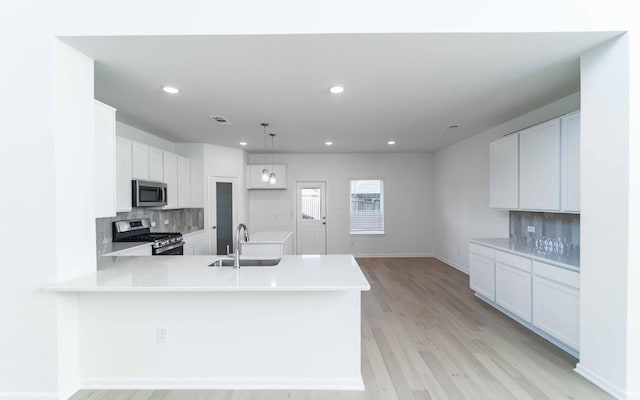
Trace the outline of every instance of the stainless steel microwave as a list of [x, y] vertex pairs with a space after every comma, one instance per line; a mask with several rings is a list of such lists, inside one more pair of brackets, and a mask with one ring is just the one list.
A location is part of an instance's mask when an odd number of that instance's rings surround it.
[[137, 180], [132, 180], [132, 207], [142, 207], [163, 206], [167, 205], [167, 187], [166, 183]]

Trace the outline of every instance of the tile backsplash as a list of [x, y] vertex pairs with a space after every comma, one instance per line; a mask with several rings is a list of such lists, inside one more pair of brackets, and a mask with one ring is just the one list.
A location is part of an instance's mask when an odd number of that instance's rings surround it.
[[[100, 218], [96, 218], [96, 239], [98, 247], [103, 244], [108, 243], [112, 241], [112, 222], [116, 221], [143, 218], [148, 218], [155, 223], [155, 227], [150, 228], [152, 232], [177, 232], [186, 233], [198, 230], [204, 229], [204, 208], [191, 208], [171, 210], [153, 210], [146, 208], [133, 208], [131, 212], [123, 212], [117, 213], [116, 217]], [[163, 223], [168, 220], [167, 226]]]
[[[509, 230], [510, 238], [520, 241], [530, 241], [545, 236], [555, 240], [559, 238], [575, 246], [580, 246], [580, 214], [574, 214], [536, 212], [509, 211]], [[528, 232], [528, 226], [534, 226], [535, 233]]]

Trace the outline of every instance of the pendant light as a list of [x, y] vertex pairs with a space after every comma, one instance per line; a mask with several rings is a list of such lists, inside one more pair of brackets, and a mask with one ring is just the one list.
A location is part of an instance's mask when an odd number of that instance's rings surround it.
[[270, 133], [272, 145], [271, 154], [271, 168], [272, 172], [270, 173], [268, 178], [269, 184], [274, 185], [277, 183], [276, 176], [273, 166], [274, 150], [274, 137], [277, 135], [274, 133]]
[[[268, 170], [265, 165], [261, 172], [261, 182], [264, 183], [268, 183], [270, 179], [269, 173]], [[263, 128], [263, 154], [266, 159], [266, 127], [270, 124], [263, 122], [261, 124]]]

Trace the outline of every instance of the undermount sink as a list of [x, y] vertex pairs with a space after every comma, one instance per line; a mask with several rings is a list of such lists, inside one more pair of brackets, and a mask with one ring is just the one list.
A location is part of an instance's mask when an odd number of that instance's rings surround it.
[[[240, 259], [239, 263], [241, 267], [267, 267], [274, 266], [278, 265], [281, 259], [277, 258], [278, 259]], [[219, 259], [208, 266], [229, 267], [234, 267], [234, 259]]]

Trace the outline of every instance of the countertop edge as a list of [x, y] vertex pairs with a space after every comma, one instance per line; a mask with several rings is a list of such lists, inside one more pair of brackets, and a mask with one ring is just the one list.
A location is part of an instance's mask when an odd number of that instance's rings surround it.
[[370, 286], [366, 287], [307, 287], [273, 288], [220, 288], [204, 287], [200, 288], [188, 287], [176, 287], [166, 288], [152, 287], [144, 288], [140, 287], [132, 288], [126, 288], [110, 287], [106, 288], [84, 287], [53, 287], [49, 286], [42, 289], [48, 292], [61, 293], [159, 293], [191, 293], [195, 292], [202, 293], [236, 292], [234, 293], [257, 292], [271, 293], [284, 292], [321, 292], [362, 291], [371, 291]]
[[183, 237], [187, 237], [192, 236], [203, 233], [207, 232], [206, 231], [205, 229], [201, 229], [199, 230], [198, 230], [187, 233], [182, 234]]
[[482, 238], [475, 239], [469, 239], [470, 242], [487, 247], [511, 253], [520, 256], [544, 263], [549, 264], [561, 268], [580, 273], [580, 267], [552, 260], [526, 253], [515, 250], [505, 247], [497, 245], [484, 242]]
[[268, 232], [258, 232], [254, 235], [259, 236], [260, 234], [267, 233], [275, 232], [282, 233], [287, 232], [287, 234], [283, 239], [279, 240], [252, 240], [250, 234], [250, 240], [247, 242], [241, 242], [242, 247], [243, 246], [247, 244], [251, 245], [252, 244], [283, 244], [293, 235], [293, 231], [270, 231]]
[[116, 256], [120, 255], [117, 253], [125, 252], [131, 250], [135, 248], [142, 248], [146, 246], [150, 246], [153, 244], [150, 242], [116, 242], [118, 243], [125, 248], [113, 251], [107, 253], [99, 254], [99, 256]]

